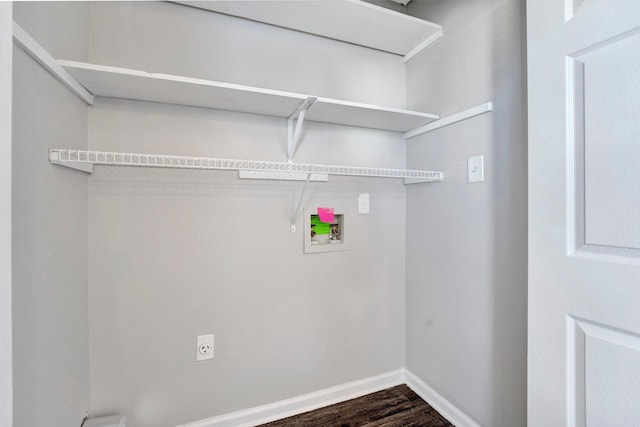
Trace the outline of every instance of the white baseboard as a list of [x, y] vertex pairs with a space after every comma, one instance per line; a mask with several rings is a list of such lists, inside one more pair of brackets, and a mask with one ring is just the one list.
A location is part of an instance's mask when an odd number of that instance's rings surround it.
[[247, 427], [254, 426], [306, 412], [378, 391], [404, 383], [404, 368], [364, 379], [346, 383], [318, 391], [273, 403], [210, 418], [182, 425], [178, 427]]
[[372, 377], [346, 383], [318, 391], [288, 399], [264, 405], [217, 416], [179, 426], [177, 427], [251, 427], [292, 416], [362, 396], [402, 384], [406, 384], [417, 394], [443, 416], [457, 427], [481, 427], [474, 421], [420, 379], [402, 367], [400, 369]]
[[405, 369], [405, 384], [410, 388], [432, 407], [444, 417], [457, 427], [480, 427], [480, 425], [438, 393], [432, 388], [409, 371]]

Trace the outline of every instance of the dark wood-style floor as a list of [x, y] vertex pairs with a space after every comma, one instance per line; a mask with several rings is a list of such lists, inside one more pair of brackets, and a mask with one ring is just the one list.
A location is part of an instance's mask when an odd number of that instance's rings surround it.
[[313, 427], [328, 426], [351, 427], [455, 427], [410, 389], [405, 384], [316, 410], [262, 425], [261, 427]]

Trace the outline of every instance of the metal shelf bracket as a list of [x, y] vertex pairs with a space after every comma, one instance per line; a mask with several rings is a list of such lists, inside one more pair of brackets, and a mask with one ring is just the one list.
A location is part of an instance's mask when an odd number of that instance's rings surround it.
[[81, 155], [79, 155], [76, 161], [68, 161], [71, 160], [68, 155], [66, 157], [60, 154], [60, 150], [54, 149], [49, 149], [49, 160], [51, 164], [56, 164], [87, 173], [93, 173], [94, 165], [92, 162], [89, 162], [87, 156], [83, 159]]
[[291, 218], [291, 232], [294, 233], [296, 232], [296, 226], [297, 218], [301, 208], [303, 199], [310, 180], [312, 174], [308, 172], [307, 177], [307, 178], [299, 199], [298, 202], [297, 206]]
[[317, 97], [307, 97], [298, 107], [294, 113], [288, 118], [288, 162], [292, 163], [301, 137], [302, 127], [307, 110], [317, 101]]

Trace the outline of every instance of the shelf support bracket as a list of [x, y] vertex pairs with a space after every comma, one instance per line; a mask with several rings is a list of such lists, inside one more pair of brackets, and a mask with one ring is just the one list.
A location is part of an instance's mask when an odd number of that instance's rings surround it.
[[13, 39], [17, 45], [49, 72], [64, 85], [87, 104], [92, 106], [94, 102], [94, 95], [89, 92], [72, 76], [34, 39], [18, 24], [14, 20], [13, 25]]
[[296, 232], [296, 223], [299, 212], [302, 205], [303, 198], [309, 183], [312, 174], [308, 172], [306, 181], [301, 194], [296, 208], [292, 216], [291, 221], [291, 232], [294, 233]]
[[49, 152], [49, 159], [50, 163], [55, 164], [84, 172], [89, 174], [93, 173], [94, 164], [90, 162], [70, 161], [66, 161], [62, 159], [58, 150], [52, 149]]
[[288, 162], [292, 164], [301, 136], [302, 127], [307, 110], [317, 101], [317, 97], [307, 97], [299, 106], [296, 110], [288, 119]]

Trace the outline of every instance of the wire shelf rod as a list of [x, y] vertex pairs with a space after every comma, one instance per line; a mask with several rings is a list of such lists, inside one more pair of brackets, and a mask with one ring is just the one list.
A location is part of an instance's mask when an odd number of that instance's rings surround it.
[[329, 165], [277, 162], [254, 160], [227, 159], [171, 155], [132, 153], [76, 150], [64, 149], [51, 149], [49, 155], [50, 162], [52, 163], [87, 171], [86, 166], [100, 165], [113, 166], [146, 167], [189, 169], [249, 171], [298, 172], [297, 173], [390, 178], [417, 180], [424, 182], [443, 181], [443, 172], [433, 171], [395, 169]]

